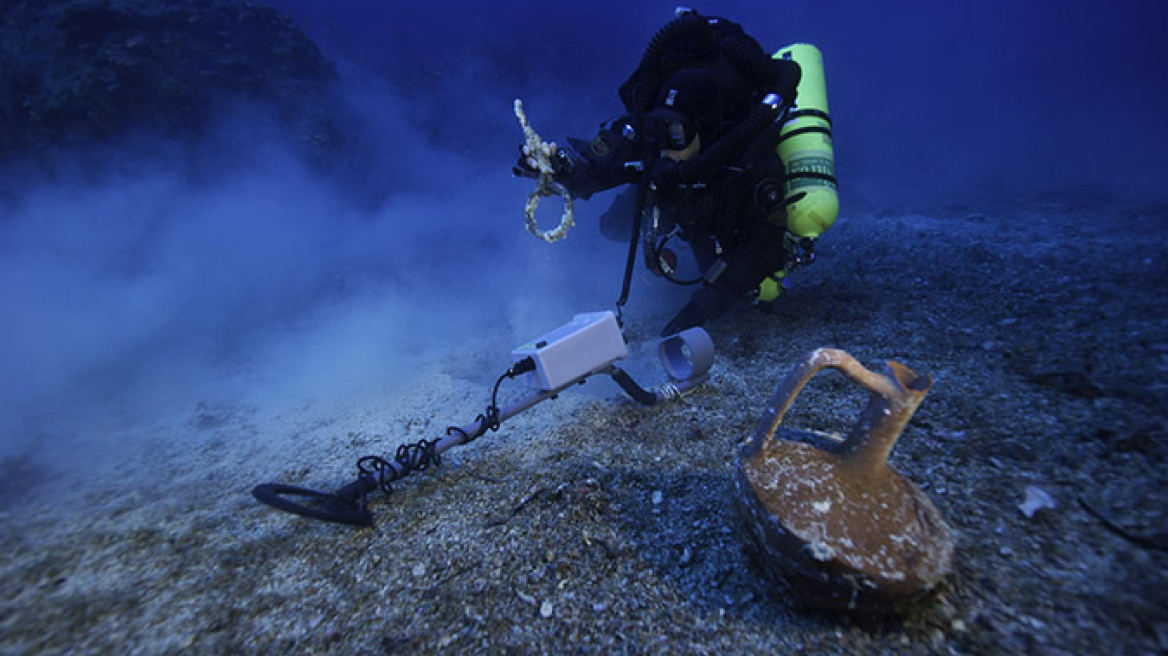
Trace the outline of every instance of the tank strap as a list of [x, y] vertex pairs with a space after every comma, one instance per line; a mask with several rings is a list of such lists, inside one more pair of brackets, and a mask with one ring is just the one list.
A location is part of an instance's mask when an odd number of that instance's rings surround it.
[[[837, 178], [833, 175], [824, 173], [809, 171], [791, 173], [784, 176], [784, 180], [788, 181], [800, 179], [813, 179], [827, 181], [834, 185], [837, 185]], [[794, 200], [787, 200], [788, 205]]]
[[824, 111], [812, 108], [802, 109], [795, 108], [788, 112], [788, 120], [805, 116], [807, 116], [821, 119], [825, 121], [830, 125], [832, 122], [830, 115]]
[[811, 133], [822, 133], [830, 136], [832, 134], [830, 128], [818, 126], [812, 126], [810, 127], [800, 128], [786, 133], [781, 136], [778, 141], [781, 142], [799, 135]]

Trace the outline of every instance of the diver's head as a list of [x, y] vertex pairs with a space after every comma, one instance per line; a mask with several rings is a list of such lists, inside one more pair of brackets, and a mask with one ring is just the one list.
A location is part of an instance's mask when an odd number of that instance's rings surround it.
[[660, 149], [667, 151], [684, 151], [695, 145], [695, 139], [717, 121], [716, 110], [718, 94], [717, 85], [708, 72], [699, 68], [685, 68], [677, 71], [670, 76], [660, 90], [654, 109], [645, 116]]

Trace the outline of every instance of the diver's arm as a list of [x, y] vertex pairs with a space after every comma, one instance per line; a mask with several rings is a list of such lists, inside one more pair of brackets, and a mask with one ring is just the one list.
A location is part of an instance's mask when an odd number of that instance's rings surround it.
[[598, 192], [624, 184], [638, 182], [644, 177], [644, 167], [638, 156], [638, 140], [636, 131], [631, 128], [628, 121], [618, 119], [600, 130], [590, 143], [576, 138], [567, 139], [567, 145], [560, 148], [559, 153], [566, 163], [563, 172], [557, 172], [556, 180], [565, 186], [575, 197], [586, 199]]
[[735, 305], [747, 302], [752, 298], [752, 294], [766, 277], [784, 268], [787, 258], [785, 243], [785, 229], [771, 222], [763, 220], [752, 223], [747, 233], [740, 238], [736, 247], [727, 251], [707, 270], [701, 287], [692, 294], [690, 300], [662, 331], [662, 336], [668, 336], [690, 327], [703, 324], [722, 315]]

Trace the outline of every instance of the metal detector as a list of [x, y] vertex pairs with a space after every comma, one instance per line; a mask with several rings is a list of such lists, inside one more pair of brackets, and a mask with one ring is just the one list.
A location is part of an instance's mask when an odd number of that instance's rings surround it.
[[[497, 431], [502, 422], [597, 374], [608, 374], [631, 398], [647, 406], [680, 397], [685, 392], [705, 382], [714, 357], [714, 345], [702, 327], [694, 327], [662, 339], [658, 345], [659, 357], [670, 380], [654, 389], [644, 389], [614, 363], [628, 356], [628, 349], [615, 314], [609, 311], [577, 315], [568, 323], [512, 350], [513, 365], [496, 381], [488, 409], [463, 427], [450, 426], [440, 438], [400, 445], [392, 459], [375, 456], [362, 457], [357, 463], [358, 474], [354, 481], [331, 493], [283, 484], [262, 484], [251, 490], [256, 499], [272, 507], [312, 519], [358, 526], [371, 526], [374, 520], [368, 504], [370, 494], [379, 490], [388, 495], [392, 490], [392, 484], [410, 473], [439, 465], [441, 454], [452, 447], [470, 443], [489, 431]], [[527, 397], [502, 409], [495, 406], [499, 388], [503, 380], [523, 377], [532, 391]]]

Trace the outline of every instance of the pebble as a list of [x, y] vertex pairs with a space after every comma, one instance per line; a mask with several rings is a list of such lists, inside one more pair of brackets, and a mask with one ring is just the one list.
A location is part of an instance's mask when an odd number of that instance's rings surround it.
[[660, 505], [663, 501], [663, 493], [659, 490], [655, 490], [652, 494], [652, 501], [653, 505]]
[[413, 567], [412, 572], [413, 576], [418, 577], [424, 576], [426, 572], [426, 567], [424, 563], [418, 563]]
[[550, 618], [554, 612], [554, 608], [551, 602], [545, 599], [540, 606], [540, 615], [544, 618]]

